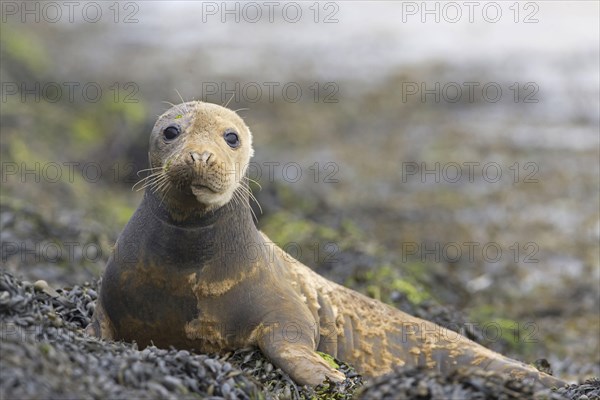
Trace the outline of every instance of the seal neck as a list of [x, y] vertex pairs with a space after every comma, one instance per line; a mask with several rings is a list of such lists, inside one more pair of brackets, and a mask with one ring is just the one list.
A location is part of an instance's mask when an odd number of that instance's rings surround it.
[[[223, 213], [228, 212], [225, 210], [233, 207], [228, 207], [229, 203], [216, 209], [209, 210], [199, 207], [194, 211], [185, 215], [171, 212], [172, 205], [165, 202], [165, 199], [161, 199], [152, 189], [146, 189], [142, 202], [153, 215], [158, 220], [163, 224], [171, 225], [174, 227], [186, 228], [203, 227], [211, 226], [217, 222]], [[236, 207], [241, 209], [244, 207]]]
[[144, 242], [144, 248], [149, 247], [153, 249], [153, 260], [166, 267], [184, 268], [187, 266], [194, 267], [211, 265], [222, 273], [227, 272], [227, 266], [237, 265], [241, 267], [257, 256], [250, 257], [249, 252], [264, 240], [254, 224], [247, 195], [243, 201], [231, 201], [219, 208], [190, 216], [184, 220], [174, 219], [165, 203], [153, 191], [147, 191], [138, 210], [141, 214], [136, 216], [133, 223], [139, 239]]

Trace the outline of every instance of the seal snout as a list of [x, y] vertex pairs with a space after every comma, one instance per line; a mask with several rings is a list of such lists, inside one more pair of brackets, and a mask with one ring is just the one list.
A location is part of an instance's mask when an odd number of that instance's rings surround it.
[[210, 159], [214, 157], [213, 153], [209, 151], [204, 151], [201, 153], [199, 153], [195, 151], [191, 151], [190, 154], [191, 159], [193, 164], [197, 164], [201, 163], [205, 165], [207, 164]]
[[230, 180], [225, 167], [220, 161], [221, 159], [218, 149], [216, 151], [208, 146], [196, 146], [188, 148], [182, 160], [185, 164], [187, 171], [184, 173], [176, 173], [177, 177], [185, 186], [189, 186], [192, 192], [201, 203], [211, 203], [219, 199], [212, 197], [215, 195], [220, 195], [224, 193], [230, 185]]

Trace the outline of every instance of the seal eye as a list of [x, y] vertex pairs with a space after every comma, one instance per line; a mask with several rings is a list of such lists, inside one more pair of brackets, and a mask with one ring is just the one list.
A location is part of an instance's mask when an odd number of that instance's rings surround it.
[[237, 133], [229, 130], [224, 133], [224, 138], [228, 145], [232, 148], [237, 148], [240, 144], [239, 138]]
[[163, 132], [163, 135], [166, 140], [172, 140], [176, 138], [180, 133], [180, 129], [176, 126], [170, 126], [166, 128], [165, 128]]

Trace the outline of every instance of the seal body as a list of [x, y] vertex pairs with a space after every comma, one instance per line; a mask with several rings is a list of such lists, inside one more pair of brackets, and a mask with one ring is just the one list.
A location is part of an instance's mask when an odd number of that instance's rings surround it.
[[419, 366], [446, 371], [461, 366], [470, 366], [539, 381], [547, 386], [559, 386], [565, 382], [496, 353], [452, 331], [408, 314], [325, 279], [287, 254], [255, 227], [248, 202], [249, 191], [244, 184], [245, 169], [253, 152], [251, 132], [234, 112], [212, 104], [192, 102], [176, 106], [159, 118], [150, 137], [151, 173], [143, 200], [120, 236], [105, 271], [95, 312], [87, 333], [107, 339], [135, 341], [141, 346], [177, 347], [204, 352], [219, 352], [257, 345], [267, 357], [300, 384], [316, 385], [328, 378], [334, 381], [344, 380], [344, 375], [330, 366], [316, 351], [325, 352], [353, 365], [362, 375], [372, 377], [391, 372], [395, 366]]

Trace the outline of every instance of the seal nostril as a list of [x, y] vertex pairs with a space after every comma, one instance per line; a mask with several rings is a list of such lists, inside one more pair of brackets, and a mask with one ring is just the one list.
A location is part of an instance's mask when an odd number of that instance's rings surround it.
[[205, 151], [200, 155], [202, 162], [206, 164], [210, 159], [213, 155], [211, 152]]
[[196, 152], [190, 152], [190, 156], [195, 164], [197, 162], [201, 159], [201, 156]]
[[191, 158], [194, 163], [197, 163], [202, 162], [203, 164], [207, 164], [210, 159], [212, 158], [213, 154], [212, 152], [206, 151], [200, 153], [193, 151], [189, 153]]

